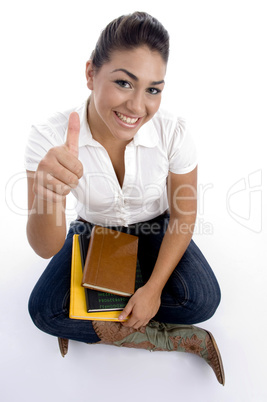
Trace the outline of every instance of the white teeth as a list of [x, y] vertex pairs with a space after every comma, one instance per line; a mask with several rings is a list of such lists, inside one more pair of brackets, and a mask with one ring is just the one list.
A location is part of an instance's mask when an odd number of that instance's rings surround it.
[[131, 118], [124, 115], [118, 112], [116, 112], [116, 115], [124, 122], [128, 124], [135, 124], [137, 122], [138, 118]]

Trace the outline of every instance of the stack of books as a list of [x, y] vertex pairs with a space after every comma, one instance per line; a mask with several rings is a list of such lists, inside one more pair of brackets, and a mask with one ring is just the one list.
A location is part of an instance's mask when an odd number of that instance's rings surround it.
[[70, 297], [70, 304], [69, 317], [73, 319], [111, 321], [117, 321], [120, 314], [128, 302], [135, 290], [143, 285], [142, 277], [137, 257], [138, 237], [96, 226], [95, 225], [90, 238], [85, 235], [74, 235], [73, 238], [71, 272]]

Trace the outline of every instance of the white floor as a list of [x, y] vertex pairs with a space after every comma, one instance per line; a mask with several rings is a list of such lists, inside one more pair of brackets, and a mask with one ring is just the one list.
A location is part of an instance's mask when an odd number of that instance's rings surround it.
[[[4, 23], [0, 26], [4, 54], [1, 77], [1, 119], [2, 123], [1, 170], [2, 195], [0, 203], [1, 212], [0, 331], [0, 369], [1, 401], [6, 402], [21, 400], [44, 402], [103, 400], [151, 401], [176, 400], [215, 402], [263, 402], [267, 400], [266, 371], [267, 292], [266, 255], [266, 160], [264, 142], [267, 131], [266, 115], [267, 67], [264, 51], [267, 31], [264, 14], [263, 1], [177, 1], [174, 13], [171, 0], [168, 7], [160, 3], [137, 1], [131, 7], [121, 1], [105, 2], [98, 6], [86, 1], [47, 1], [39, 5], [32, 1], [26, 0], [1, 7]], [[145, 10], [159, 18], [170, 31], [173, 43], [164, 103], [189, 120], [200, 153], [199, 184], [199, 211], [195, 239], [215, 271], [221, 285], [222, 302], [214, 318], [200, 325], [213, 333], [221, 350], [226, 374], [226, 387], [219, 385], [210, 367], [200, 358], [188, 354], [143, 351], [99, 345], [87, 345], [71, 342], [68, 355], [63, 359], [59, 353], [56, 339], [41, 332], [34, 327], [27, 312], [27, 301], [32, 288], [47, 264], [30, 249], [25, 236], [26, 214], [26, 184], [23, 163], [23, 151], [30, 125], [55, 110], [60, 110], [79, 103], [87, 96], [83, 71], [85, 62], [101, 29], [112, 18], [136, 9]], [[69, 210], [68, 220], [72, 220], [73, 212]]]

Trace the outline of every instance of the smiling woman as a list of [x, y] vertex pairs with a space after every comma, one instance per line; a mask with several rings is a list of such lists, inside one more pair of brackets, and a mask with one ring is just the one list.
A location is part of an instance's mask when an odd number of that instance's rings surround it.
[[[213, 369], [220, 383], [224, 384], [224, 373], [219, 351], [213, 336], [209, 332], [191, 325], [208, 319], [215, 313], [220, 301], [220, 289], [213, 271], [192, 239], [197, 207], [197, 160], [195, 147], [184, 120], [160, 109], [161, 97], [164, 88], [169, 49], [169, 37], [167, 31], [156, 19], [145, 13], [138, 12], [113, 20], [101, 34], [91, 58], [86, 64], [86, 78], [90, 96], [81, 106], [63, 113], [57, 113], [44, 124], [33, 126], [26, 151], [25, 164], [28, 175], [28, 197], [29, 213], [27, 232], [30, 244], [40, 256], [52, 259], [32, 292], [29, 303], [29, 311], [33, 321], [41, 330], [58, 337], [62, 353], [66, 353], [69, 339], [87, 343], [103, 342], [126, 346], [141, 347], [156, 350], [172, 350], [192, 352], [204, 358]], [[129, 300], [119, 318], [120, 322], [93, 322], [69, 319], [69, 291], [73, 234], [84, 233], [90, 236], [94, 224], [139, 236], [138, 257], [144, 283]], [[67, 237], [65, 219], [66, 196], [71, 191], [77, 199], [77, 220], [71, 224]]]

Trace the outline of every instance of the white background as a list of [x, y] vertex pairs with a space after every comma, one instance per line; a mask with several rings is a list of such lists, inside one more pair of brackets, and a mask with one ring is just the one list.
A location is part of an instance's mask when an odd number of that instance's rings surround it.
[[[267, 303], [266, 278], [266, 208], [266, 149], [267, 119], [266, 1], [256, 0], [195, 0], [157, 1], [153, 0], [128, 2], [124, 0], [100, 1], [79, 0], [11, 1], [1, 4], [0, 15], [1, 59], [0, 89], [1, 105], [1, 239], [0, 364], [1, 400], [5, 402], [21, 400], [44, 402], [108, 400], [147, 401], [173, 400], [216, 402], [267, 401], [266, 376], [266, 307]], [[193, 355], [136, 350], [71, 342], [69, 354], [62, 360], [57, 347], [57, 340], [36, 329], [27, 313], [27, 301], [32, 288], [48, 262], [36, 256], [27, 243], [25, 234], [26, 214], [26, 184], [23, 162], [24, 149], [31, 124], [41, 121], [52, 113], [78, 105], [88, 96], [84, 73], [85, 65], [100, 32], [111, 19], [136, 10], [147, 11], [159, 19], [167, 28], [171, 37], [171, 54], [162, 105], [187, 119], [199, 149], [199, 214], [195, 239], [215, 271], [221, 286], [222, 302], [214, 317], [201, 325], [213, 333], [219, 345], [225, 366], [226, 378], [225, 388], [218, 384], [212, 371], [203, 360]], [[73, 212], [69, 211], [68, 220], [72, 219]]]

